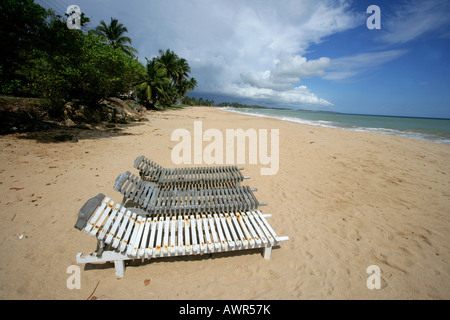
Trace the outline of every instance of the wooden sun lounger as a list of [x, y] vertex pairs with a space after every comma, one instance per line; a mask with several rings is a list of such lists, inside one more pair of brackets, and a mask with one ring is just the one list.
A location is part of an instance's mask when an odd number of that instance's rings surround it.
[[123, 204], [128, 199], [133, 201], [150, 214], [165, 214], [199, 212], [217, 212], [240, 211], [250, 211], [255, 210], [260, 206], [266, 204], [257, 200], [253, 192], [256, 190], [246, 186], [223, 187], [211, 188], [164, 188], [133, 174], [128, 171], [117, 177], [113, 190], [119, 191], [124, 197]]
[[139, 156], [134, 163], [134, 167], [139, 170], [139, 173], [141, 177], [156, 183], [160, 186], [173, 186], [184, 187], [194, 185], [198, 185], [215, 187], [216, 186], [232, 186], [239, 185], [244, 179], [248, 179], [249, 177], [243, 176], [241, 172], [243, 168], [239, 168], [236, 166], [221, 166], [174, 168], [164, 168], [151, 160], [143, 156]]
[[116, 275], [122, 277], [125, 271], [125, 261], [135, 259], [145, 259], [174, 256], [192, 255], [259, 248], [263, 248], [264, 258], [269, 259], [272, 247], [283, 241], [287, 241], [289, 237], [278, 237], [266, 219], [271, 215], [264, 215], [259, 211], [212, 213], [185, 213], [148, 216], [142, 211], [127, 208], [115, 203], [109, 198], [100, 193], [99, 195], [87, 201], [80, 211], [78, 220], [75, 227], [97, 238], [98, 245], [97, 252], [87, 254], [77, 253], [77, 263], [94, 263], [114, 261]]

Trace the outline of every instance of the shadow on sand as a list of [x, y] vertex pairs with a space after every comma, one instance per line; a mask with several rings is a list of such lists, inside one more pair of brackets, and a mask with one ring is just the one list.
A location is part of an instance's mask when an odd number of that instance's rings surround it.
[[96, 139], [116, 137], [120, 136], [133, 135], [133, 134], [127, 131], [128, 128], [143, 125], [145, 124], [142, 122], [132, 122], [134, 123], [122, 124], [103, 124], [99, 125], [70, 127], [53, 125], [45, 130], [21, 133], [18, 137], [20, 139], [24, 139], [35, 140], [39, 143], [55, 143], [70, 142], [75, 143], [81, 140], [92, 139]]

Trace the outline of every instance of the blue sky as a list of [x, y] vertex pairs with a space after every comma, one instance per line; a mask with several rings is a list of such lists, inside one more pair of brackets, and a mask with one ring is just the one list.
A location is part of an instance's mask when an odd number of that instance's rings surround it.
[[[401, 1], [361, 0], [357, 1], [335, 0], [163, 0], [73, 0], [34, 0], [44, 7], [51, 7], [61, 15], [70, 4], [77, 4], [90, 19], [92, 28], [102, 20], [109, 22], [111, 17], [118, 18], [128, 29], [132, 44], [139, 52], [140, 62], [157, 55], [158, 50], [169, 48], [188, 61], [192, 70], [191, 74], [200, 83], [191, 95], [221, 101], [232, 101], [276, 107], [286, 107], [354, 113], [450, 118], [450, 0], [405, 0]], [[366, 21], [373, 14], [365, 12], [370, 5], [378, 5], [381, 13], [381, 29], [367, 29]]]

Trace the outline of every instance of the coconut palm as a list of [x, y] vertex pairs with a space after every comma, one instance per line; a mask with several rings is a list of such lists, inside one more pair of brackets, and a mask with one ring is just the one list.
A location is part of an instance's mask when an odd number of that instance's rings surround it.
[[189, 78], [189, 73], [191, 72], [190, 67], [186, 59], [182, 58], [181, 58], [177, 60], [176, 67], [177, 72], [176, 76], [175, 83], [178, 84]]
[[175, 84], [177, 79], [179, 78], [179, 69], [178, 62], [180, 58], [174, 52], [169, 49], [168, 49], [164, 53], [161, 49], [159, 52], [159, 57], [157, 58], [162, 65], [164, 66], [167, 71], [167, 75], [171, 80], [173, 85], [174, 84]]
[[151, 60], [147, 60], [147, 69], [145, 81], [140, 84], [138, 88], [141, 99], [148, 103], [151, 108], [157, 104], [161, 104], [164, 108], [175, 104], [189, 92], [197, 86], [197, 81], [193, 78], [189, 78], [190, 67], [186, 60], [177, 56], [174, 52], [168, 49], [165, 51], [159, 50], [159, 56], [155, 57]]
[[166, 52], [159, 50], [159, 57], [157, 58], [166, 69], [167, 71], [167, 76], [170, 77], [172, 86], [176, 88], [178, 93], [179, 97], [186, 95], [189, 91], [193, 90], [197, 85], [195, 78], [189, 79], [189, 74], [191, 71], [190, 67], [186, 59], [178, 57], [174, 52], [167, 48]]
[[103, 43], [113, 46], [115, 48], [119, 48], [128, 56], [134, 57], [138, 53], [136, 49], [126, 44], [131, 44], [132, 42], [130, 38], [123, 35], [128, 32], [127, 28], [123, 24], [118, 22], [118, 19], [112, 18], [109, 25], [107, 25], [104, 20], [100, 20], [100, 25], [94, 29], [94, 33], [100, 38]]
[[147, 62], [146, 71], [145, 81], [141, 83], [138, 87], [141, 96], [143, 96], [145, 101], [147, 101], [152, 108], [155, 105], [159, 99], [159, 97], [165, 93], [170, 85], [170, 80], [167, 76], [167, 71], [165, 67], [156, 59], [149, 60], [146, 58]]
[[185, 96], [197, 86], [197, 82], [195, 78], [191, 78], [187, 80], [188, 79], [183, 78], [176, 86], [178, 92], [181, 97], [183, 97]]

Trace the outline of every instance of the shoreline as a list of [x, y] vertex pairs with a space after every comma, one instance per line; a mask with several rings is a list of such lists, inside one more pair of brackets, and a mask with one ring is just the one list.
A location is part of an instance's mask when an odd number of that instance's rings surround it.
[[[239, 109], [230, 107], [219, 107], [217, 109], [240, 114], [252, 115], [256, 117], [265, 117], [270, 118], [318, 127], [339, 129], [360, 132], [372, 132], [403, 137], [415, 140], [427, 141], [437, 143], [446, 144], [450, 144], [450, 137], [446, 137], [443, 132], [434, 133], [417, 130], [407, 129], [407, 130], [379, 127], [357, 126], [338, 122], [329, 120], [314, 120], [298, 117], [283, 116], [279, 115], [256, 113], [251, 111], [240, 111]], [[394, 116], [375, 115], [355, 114], [351, 114], [331, 112], [321, 112], [325, 114], [333, 113], [331, 114], [362, 117], [377, 117], [403, 119], [449, 121], [450, 119], [414, 117]], [[304, 110], [300, 110], [298, 111], [316, 113], [316, 111]], [[280, 109], [286, 111], [297, 111], [293, 109]], [[280, 110], [275, 108], [267, 109], [270, 110], [278, 111]]]
[[[76, 141], [55, 142], [21, 134], [0, 135], [0, 182], [2, 220], [0, 238], [3, 253], [1, 261], [0, 296], [4, 299], [85, 299], [93, 295], [98, 299], [293, 299], [450, 299], [450, 246], [447, 241], [450, 230], [450, 163], [450, 146], [442, 144], [374, 133], [324, 128], [269, 118], [262, 118], [203, 107], [188, 107], [184, 109], [147, 113], [148, 121], [120, 127], [121, 131], [113, 132], [80, 131]], [[165, 258], [129, 262], [124, 278], [115, 278], [113, 264], [81, 265], [81, 289], [68, 290], [66, 283], [68, 277], [67, 268], [75, 263], [77, 253], [94, 251], [96, 240], [73, 228], [79, 210], [86, 200], [101, 192], [120, 203], [122, 196], [112, 188], [118, 175], [128, 170], [134, 173], [133, 162], [141, 154], [166, 167], [178, 167], [171, 161], [171, 154], [178, 141], [170, 141], [174, 130], [181, 128], [193, 133], [195, 121], [202, 121], [204, 131], [214, 128], [223, 133], [228, 129], [279, 129], [279, 171], [274, 175], [260, 175], [261, 163], [249, 164], [246, 157], [243, 174], [252, 178], [242, 183], [258, 189], [256, 196], [259, 201], [269, 203], [260, 210], [273, 215], [269, 221], [277, 234], [289, 236], [289, 240], [272, 250], [271, 260], [262, 259], [260, 251], [220, 253], [204, 256]], [[381, 273], [381, 289], [372, 291], [365, 285], [368, 278], [367, 268], [373, 265], [379, 266]]]

